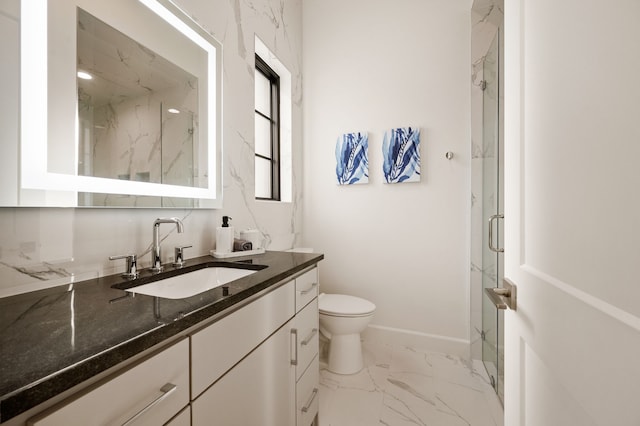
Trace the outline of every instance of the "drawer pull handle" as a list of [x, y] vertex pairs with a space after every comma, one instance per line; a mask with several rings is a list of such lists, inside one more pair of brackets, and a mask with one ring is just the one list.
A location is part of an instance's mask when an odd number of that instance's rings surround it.
[[318, 388], [314, 388], [311, 396], [308, 402], [305, 406], [301, 408], [301, 411], [304, 413], [308, 412], [315, 398], [318, 393]]
[[301, 295], [305, 295], [309, 293], [314, 290], [317, 285], [318, 285], [317, 282], [313, 282], [315, 283], [312, 283], [309, 289], [301, 291], [300, 292]]
[[291, 336], [292, 336], [294, 340], [293, 345], [295, 349], [294, 350], [294, 356], [291, 360], [291, 365], [297, 366], [298, 362], [298, 336], [297, 329], [291, 329]]
[[313, 328], [311, 332], [308, 337], [301, 342], [301, 346], [305, 346], [310, 343], [314, 336], [317, 334], [318, 330], [317, 328]]
[[141, 416], [151, 409], [153, 407], [165, 399], [173, 393], [177, 388], [175, 384], [167, 383], [159, 390], [163, 393], [159, 397], [155, 399], [150, 403], [126, 421], [122, 426], [129, 426]]

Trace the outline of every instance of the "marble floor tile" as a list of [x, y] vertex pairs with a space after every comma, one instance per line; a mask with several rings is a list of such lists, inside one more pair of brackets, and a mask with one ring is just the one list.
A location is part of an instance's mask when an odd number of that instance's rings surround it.
[[483, 391], [490, 411], [497, 425], [502, 426], [504, 422], [503, 418], [504, 416], [504, 411], [502, 403], [496, 395], [495, 391], [491, 385], [487, 372], [481, 360], [473, 360], [473, 367], [474, 373], [479, 377], [483, 384]]
[[389, 385], [385, 388], [384, 407], [380, 423], [390, 425], [400, 425], [404, 424], [460, 426], [472, 425], [483, 426], [496, 426], [485, 400], [485, 396], [483, 392], [464, 385], [454, 383], [435, 378], [425, 380], [423, 375], [409, 373], [391, 374], [387, 380]]
[[377, 365], [377, 366], [389, 368], [392, 358], [393, 346], [381, 343], [366, 341], [362, 341], [363, 361], [365, 365]]
[[380, 381], [386, 377], [386, 369], [374, 366], [368, 366], [355, 375], [340, 375], [332, 373], [325, 369], [320, 371], [320, 392], [319, 421], [320, 425], [344, 426], [366, 426], [378, 423], [383, 403], [384, 393]]
[[326, 369], [326, 360], [321, 359], [319, 421], [320, 426], [344, 426], [377, 425], [392, 426], [413, 425], [456, 426], [502, 426], [502, 407], [490, 385], [481, 363], [470, 364], [460, 357], [401, 346], [392, 346], [373, 342], [363, 341], [364, 369], [353, 375], [341, 375], [332, 373]]
[[393, 348], [390, 368], [390, 372], [395, 372], [399, 373], [404, 372], [408, 372], [419, 373], [426, 377], [434, 377], [436, 373], [433, 363], [433, 361], [427, 352], [404, 346], [398, 346]]

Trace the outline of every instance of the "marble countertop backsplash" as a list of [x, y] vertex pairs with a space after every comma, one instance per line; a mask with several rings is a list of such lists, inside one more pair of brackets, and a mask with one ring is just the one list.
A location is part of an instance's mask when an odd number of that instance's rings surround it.
[[[118, 274], [96, 278], [16, 295], [0, 299], [0, 423], [5, 421], [43, 402], [144, 351], [169, 339], [323, 259], [322, 254], [267, 251], [264, 255], [236, 258], [222, 261], [249, 263], [268, 266], [249, 276], [229, 283], [227, 296], [221, 287], [184, 299], [165, 299], [142, 295], [127, 298], [128, 292], [111, 287], [127, 281]], [[208, 256], [187, 260], [187, 266], [222, 260]], [[149, 272], [144, 270], [138, 280], [148, 279]], [[167, 266], [165, 272], [169, 274], [174, 268]], [[61, 279], [70, 279], [62, 274]]]

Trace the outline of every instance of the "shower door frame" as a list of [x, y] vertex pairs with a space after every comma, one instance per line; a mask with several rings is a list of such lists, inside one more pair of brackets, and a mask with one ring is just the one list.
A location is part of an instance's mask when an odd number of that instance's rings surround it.
[[482, 246], [482, 360], [494, 388], [500, 400], [504, 401], [504, 318], [503, 311], [496, 308], [484, 293], [485, 288], [501, 287], [504, 274], [503, 236], [504, 186], [503, 132], [502, 127], [504, 123], [501, 98], [503, 92], [502, 79], [502, 36], [499, 29], [483, 60], [483, 72], [482, 87], [483, 91], [482, 146], [483, 157], [482, 166], [482, 213], [483, 219]]

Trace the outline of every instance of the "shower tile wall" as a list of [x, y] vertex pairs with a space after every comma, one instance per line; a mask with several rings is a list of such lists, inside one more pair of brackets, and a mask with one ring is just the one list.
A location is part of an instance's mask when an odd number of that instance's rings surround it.
[[[194, 171], [199, 169], [193, 165], [193, 139], [188, 132], [197, 133], [197, 116], [190, 120], [186, 118], [190, 112], [198, 109], [192, 105], [197, 99], [193, 83], [161, 91], [155, 91], [127, 101], [110, 103], [94, 107], [89, 104], [80, 104], [79, 118], [84, 131], [79, 133], [90, 135], [86, 140], [81, 141], [80, 146], [87, 149], [79, 154], [84, 157], [83, 165], [88, 168], [79, 174], [116, 179], [122, 179], [191, 186], [198, 186], [198, 176], [193, 175]], [[150, 197], [115, 196], [108, 194], [95, 194], [90, 205], [100, 206], [151, 207], [157, 205], [157, 201]], [[163, 105], [178, 105], [182, 110], [180, 115], [168, 114], [162, 110]], [[186, 199], [174, 199], [170, 205], [181, 207], [190, 205]], [[184, 124], [177, 124], [182, 119]]]
[[[186, 253], [187, 258], [207, 254], [214, 246], [214, 235], [222, 214], [231, 216], [236, 229], [257, 228], [264, 234], [266, 247], [273, 249], [291, 248], [300, 233], [301, 214], [298, 206], [300, 202], [302, 97], [301, 78], [302, 0], [258, 0], [250, 2], [219, 0], [177, 0], [178, 4], [224, 45], [223, 188], [223, 208], [219, 210], [160, 209], [0, 208], [0, 297], [116, 272], [123, 269], [123, 261], [109, 261], [107, 256], [134, 253], [139, 254], [141, 267], [150, 265], [149, 247], [152, 239], [152, 223], [156, 217], [175, 216], [184, 220], [185, 232], [177, 235], [174, 227], [163, 225], [161, 229], [165, 262], [173, 253], [173, 247], [179, 245], [193, 245]], [[287, 67], [292, 75], [293, 198], [291, 203], [273, 203], [257, 202], [254, 197], [254, 129], [253, 92], [254, 40], [257, 34]], [[16, 148], [18, 143], [17, 90], [0, 99], [2, 148]], [[0, 48], [4, 54], [9, 45], [15, 51], [19, 33], [19, 1], [10, 0], [0, 3], [0, 21], [4, 36]], [[18, 86], [18, 69], [7, 69], [1, 88]], [[15, 168], [15, 160], [6, 165], [0, 157], [1, 173], [8, 173]], [[6, 62], [19, 64], [19, 60]]]
[[495, 274], [496, 271], [483, 268], [482, 261], [482, 243], [483, 229], [486, 225], [483, 220], [482, 201], [493, 194], [483, 194], [483, 163], [485, 158], [493, 153], [484, 152], [482, 140], [483, 130], [483, 91], [481, 86], [484, 79], [483, 68], [486, 53], [497, 32], [499, 24], [503, 17], [503, 0], [475, 0], [472, 7], [471, 17], [472, 21], [471, 38], [472, 42], [471, 49], [471, 117], [472, 121], [471, 136], [471, 150], [472, 154], [471, 169], [471, 280], [470, 286], [471, 318], [470, 338], [472, 359], [482, 359], [482, 342], [481, 338], [482, 322], [482, 274]]

